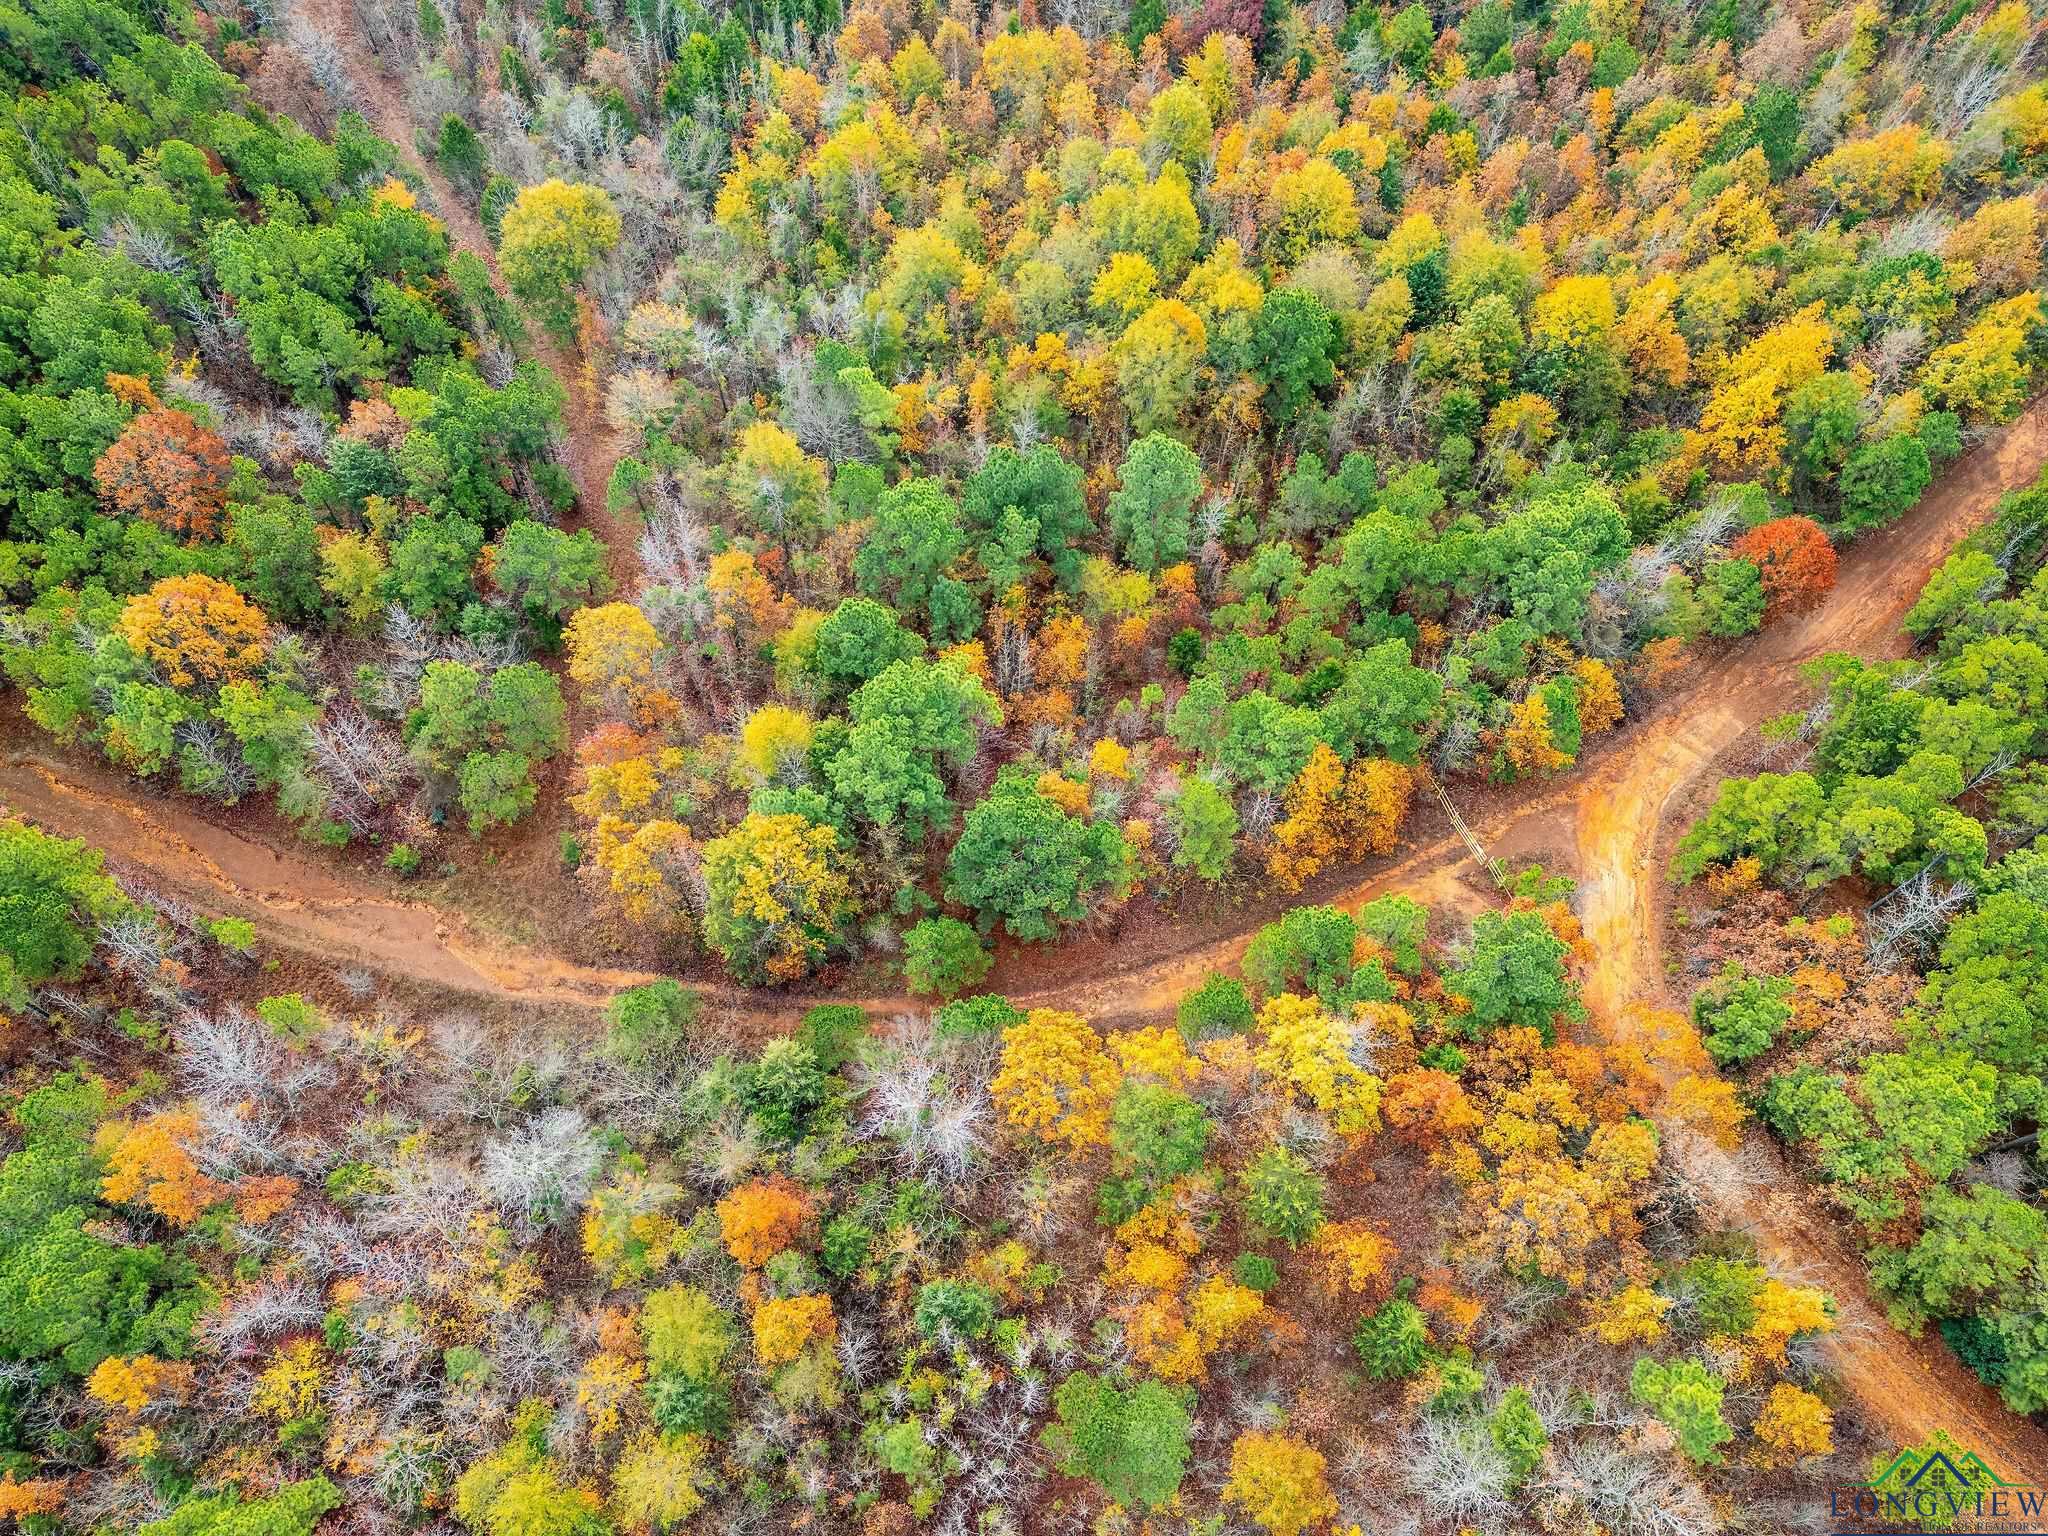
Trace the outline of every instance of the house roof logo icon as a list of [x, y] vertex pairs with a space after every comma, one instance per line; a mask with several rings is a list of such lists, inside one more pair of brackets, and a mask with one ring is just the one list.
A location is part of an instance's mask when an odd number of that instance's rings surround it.
[[1953, 1458], [1945, 1451], [1937, 1449], [1925, 1454], [1910, 1450], [1900, 1452], [1886, 1468], [1868, 1483], [1853, 1486], [1901, 1491], [1915, 1489], [1938, 1470], [1946, 1476], [1933, 1478], [1933, 1485], [1942, 1487], [1946, 1483], [1973, 1490], [2008, 1489], [2034, 1486], [2005, 1480], [1977, 1453], [1970, 1451]]

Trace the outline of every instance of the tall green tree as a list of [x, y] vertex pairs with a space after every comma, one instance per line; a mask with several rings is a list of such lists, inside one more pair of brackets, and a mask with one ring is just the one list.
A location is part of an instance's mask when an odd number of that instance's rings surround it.
[[1189, 554], [1193, 507], [1202, 487], [1201, 464], [1193, 452], [1179, 440], [1154, 432], [1134, 442], [1118, 471], [1119, 489], [1111, 496], [1108, 508], [1112, 531], [1130, 565], [1150, 573], [1178, 562]]
[[869, 823], [903, 828], [915, 838], [951, 819], [953, 810], [944, 773], [957, 773], [975, 755], [982, 727], [1001, 724], [1001, 708], [976, 678], [951, 662], [908, 658], [894, 662], [855, 691], [847, 706], [851, 725], [839, 750], [826, 761], [826, 772], [835, 795]]
[[1043, 443], [1022, 454], [1007, 445], [997, 445], [963, 487], [962, 512], [982, 541], [982, 562], [998, 590], [1010, 583], [999, 578], [1013, 568], [1021, 575], [1021, 559], [1030, 554], [1044, 561], [1061, 587], [1071, 592], [1079, 586], [1082, 548], [1094, 530], [1083, 491], [1083, 470]]
[[129, 903], [103, 866], [103, 854], [81, 841], [54, 838], [19, 820], [0, 820], [0, 998], [18, 1006], [28, 988], [50, 980], [76, 978], [92, 955], [97, 925], [127, 909]]
[[1283, 425], [1292, 423], [1306, 405], [1336, 380], [1332, 356], [1338, 344], [1335, 324], [1320, 299], [1298, 288], [1279, 288], [1268, 294], [1253, 325], [1251, 346], [1251, 370], [1266, 386], [1267, 409], [1275, 421]]
[[1043, 1440], [1068, 1475], [1092, 1478], [1119, 1504], [1154, 1509], [1166, 1504], [1179, 1491], [1191, 1453], [1191, 1424], [1186, 1391], [1145, 1379], [1125, 1389], [1108, 1377], [1081, 1370], [1066, 1379], [1054, 1393], [1055, 1422], [1043, 1430]]
[[1463, 964], [1447, 979], [1452, 990], [1471, 1004], [1471, 1021], [1486, 1029], [1509, 1026], [1535, 1029], [1548, 1044], [1554, 1041], [1557, 1021], [1578, 1022], [1586, 1016], [1575, 985], [1566, 968], [1567, 948], [1534, 911], [1486, 912], [1474, 921], [1472, 938]]
[[1032, 776], [1006, 767], [989, 796], [971, 809], [947, 865], [947, 893], [952, 899], [975, 909], [984, 932], [999, 924], [1016, 939], [1050, 939], [1061, 925], [1086, 917], [1092, 901], [1103, 896], [1120, 899], [1132, 882], [1131, 854], [1115, 824], [1080, 821], [1036, 789]]

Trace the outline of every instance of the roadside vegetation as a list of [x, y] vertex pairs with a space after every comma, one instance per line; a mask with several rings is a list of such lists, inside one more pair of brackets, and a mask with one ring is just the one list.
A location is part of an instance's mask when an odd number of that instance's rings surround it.
[[2048, 484], [2008, 495], [1994, 520], [1938, 566], [1905, 620], [1913, 650], [1896, 662], [1831, 655], [1811, 665], [1815, 702], [1770, 730], [1782, 770], [1724, 782], [1713, 804], [1678, 845], [1675, 874], [1693, 884], [1680, 941], [1696, 984], [1690, 1008], [1707, 1050], [1857, 1232], [1896, 1324], [1916, 1331], [1935, 1323], [1960, 1358], [2023, 1414], [2048, 1409], [2048, 1343], [2036, 1325], [2048, 1227], [2040, 1206], [2039, 1123], [2048, 1050], [2048, 877], [2048, 773], [2042, 731], [2048, 585], [2040, 574], [2048, 537]]

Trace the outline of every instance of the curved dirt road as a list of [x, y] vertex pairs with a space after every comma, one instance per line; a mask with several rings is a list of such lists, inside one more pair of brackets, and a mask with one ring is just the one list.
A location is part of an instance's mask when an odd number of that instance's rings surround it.
[[[1612, 1038], [1627, 1035], [1635, 1002], [1665, 1002], [1659, 920], [1667, 810], [1758, 723], [1803, 697], [1799, 665], [1826, 650], [1895, 655], [1904, 646], [1897, 622], [1944, 551], [1988, 517], [2000, 494], [2031, 481], [2048, 461], [2048, 402], [2038, 402], [1949, 471], [1898, 527], [1860, 543], [1842, 559], [1840, 582], [1825, 605], [1728, 651], [1615, 737], [1596, 764], [1474, 828], [1491, 850], [1539, 850], [1579, 878], [1582, 920], [1596, 956], [1585, 985], [1593, 1021]], [[352, 964], [456, 991], [542, 1005], [590, 1008], [649, 974], [574, 965], [540, 951], [480, 935], [460, 918], [362, 886], [294, 847], [273, 847], [200, 819], [169, 796], [143, 798], [132, 782], [30, 745], [0, 762], [0, 807], [106, 849], [115, 866], [216, 909], [263, 919], [265, 939], [331, 963]], [[1940, 1346], [1896, 1335], [1871, 1299], [1860, 1260], [1839, 1246], [1833, 1221], [1794, 1193], [1800, 1183], [1755, 1136], [1742, 1169], [1695, 1138], [1675, 1141], [1683, 1170], [1722, 1220], [1750, 1231], [1773, 1266], [1828, 1287], [1839, 1300], [1843, 1326], [1827, 1345], [1831, 1367], [1876, 1429], [1904, 1444], [1940, 1426], [2019, 1481], [2048, 1480], [2048, 1435], [2011, 1413]], [[1093, 975], [1013, 993], [1020, 1002], [1066, 1006], [1106, 1024], [1160, 1021], [1205, 973], [1237, 962], [1250, 930], [1167, 954], [1095, 968]], [[455, 244], [497, 267], [480, 225], [432, 165], [416, 161], [402, 90], [364, 56], [349, 0], [307, 0], [308, 11], [338, 45], [362, 111], [417, 167]], [[537, 349], [568, 391], [565, 458], [576, 478], [584, 517], [606, 538], [616, 582], [631, 591], [638, 560], [604, 503], [616, 449], [572, 359], [542, 338]], [[1482, 904], [1459, 842], [1445, 838], [1327, 898], [1352, 908], [1389, 889], [1408, 890], [1440, 908]], [[733, 1014], [774, 1023], [819, 1000], [707, 988]], [[853, 1000], [882, 1015], [913, 1006], [900, 996]]]
[[618, 991], [656, 978], [649, 974], [566, 965], [541, 952], [479, 939], [464, 921], [435, 908], [375, 891], [289, 846], [271, 846], [205, 820], [188, 810], [173, 792], [143, 800], [117, 777], [90, 765], [19, 751], [0, 761], [0, 807], [54, 832], [81, 837], [106, 851], [113, 867], [133, 882], [194, 901], [205, 913], [224, 912], [258, 919], [263, 941], [339, 966], [352, 965], [459, 993], [560, 1006], [599, 1007]]
[[[1987, 520], [2002, 493], [2032, 481], [2048, 462], [2048, 402], [2036, 402], [2020, 419], [1956, 465], [1899, 526], [1853, 548], [1827, 601], [1794, 623], [1782, 624], [1715, 662], [1681, 700], [1643, 724], [1634, 741], [1582, 793], [1575, 811], [1580, 914], [1595, 957], [1585, 985], [1590, 1015], [1610, 1039], [1627, 1036], [1637, 1003], [1666, 1004], [1661, 911], [1669, 844], [1679, 833], [1667, 813], [1755, 724], [1805, 699], [1798, 668], [1813, 657], [1835, 650], [1880, 657], [1904, 655], [1908, 643], [1899, 626], [1928, 572], [1957, 541]], [[1737, 1160], [1695, 1137], [1674, 1139], [1679, 1167], [1707, 1207], [1732, 1228], [1747, 1231], [1772, 1267], [1828, 1288], [1838, 1300], [1839, 1331], [1825, 1343], [1829, 1367], [1872, 1424], [1901, 1445], [1917, 1443], [1938, 1426], [2018, 1482], [2048, 1481], [2048, 1434], [2010, 1410], [1931, 1335], [1912, 1341], [1890, 1328], [1871, 1293], [1862, 1260], [1847, 1249], [1839, 1216], [1818, 1206], [1763, 1132], [1753, 1130]]]
[[[2042, 401], [1959, 463], [1897, 528], [1857, 545], [1843, 560], [1839, 584], [1824, 605], [1727, 652], [1618, 736], [1598, 764], [1475, 828], [1490, 848], [1534, 848], [1577, 869], [1583, 922], [1595, 956], [1586, 984], [1591, 1016], [1610, 1037], [1626, 1036], [1636, 1002], [1665, 1002], [1659, 919], [1667, 809], [1759, 722], [1804, 696], [1799, 666], [1828, 649], [1895, 655], [1904, 644], [1897, 625], [1928, 571], [1954, 543], [1988, 518], [2001, 493], [2031, 481], [2048, 461], [2048, 401]], [[539, 951], [490, 939], [431, 907], [362, 888], [295, 848], [270, 847], [198, 818], [169, 796], [142, 800], [131, 781], [28, 749], [0, 762], [0, 806], [105, 848], [117, 866], [214, 907], [262, 918], [268, 939], [332, 962], [351, 963], [441, 987], [526, 1002], [589, 1008], [648, 975], [573, 965]], [[1895, 1334], [1871, 1298], [1861, 1261], [1838, 1244], [1836, 1223], [1795, 1192], [1802, 1187], [1758, 1136], [1743, 1150], [1744, 1169], [1695, 1137], [1673, 1141], [1688, 1181], [1723, 1221], [1748, 1230], [1774, 1267], [1827, 1287], [1839, 1299], [1842, 1327], [1827, 1343], [1830, 1366], [1876, 1430], [1904, 1445], [1941, 1426], [2015, 1478], [2048, 1480], [2048, 1435], [2013, 1414], [1937, 1344]], [[1208, 971], [1232, 966], [1248, 941], [1242, 933], [1017, 995], [1022, 1002], [1066, 1006], [1108, 1024], [1169, 1018], [1179, 997]], [[1479, 904], [1461, 845], [1450, 838], [1417, 850], [1330, 898], [1351, 908], [1390, 888], [1416, 893], [1437, 906]], [[815, 1002], [713, 987], [716, 1000], [735, 1014], [772, 1022]], [[906, 998], [857, 999], [883, 1015], [911, 1006]]]
[[[1737, 645], [1615, 736], [1594, 766], [1561, 777], [1540, 796], [1476, 821], [1475, 832], [1493, 851], [1538, 851], [1579, 878], [1584, 920], [1597, 954], [1586, 988], [1596, 1018], [1618, 1019], [1627, 1001], [1662, 997], [1656, 914], [1663, 875], [1654, 857], [1667, 805], [1750, 728], [1802, 696], [1799, 666], [1824, 650], [1897, 651], [1903, 641], [1896, 625], [1932, 563], [1989, 515], [2001, 493], [2031, 480], [2048, 462], [2048, 398], [1961, 461], [1899, 526], [1850, 550], [1831, 599], [1802, 617]], [[110, 769], [62, 754], [38, 738], [19, 741], [0, 765], [0, 805], [65, 835], [85, 838], [147, 882], [268, 923], [275, 942], [333, 962], [353, 963], [461, 993], [589, 1006], [647, 974], [579, 965], [533, 947], [479, 933], [458, 917], [352, 880], [295, 843], [272, 846], [205, 820], [172, 794], [157, 795]], [[1105, 1023], [1133, 1024], [1167, 1019], [1189, 985], [1238, 961], [1257, 920], [1236, 934], [1122, 960], [1049, 986], [1014, 988], [1019, 1001], [1073, 1008]], [[1323, 898], [1348, 909], [1395, 888], [1426, 896], [1440, 908], [1481, 904], [1462, 845], [1446, 836]], [[785, 1018], [820, 1000], [714, 986], [706, 989], [745, 1014]], [[882, 1014], [913, 1006], [895, 995], [847, 1000]]]

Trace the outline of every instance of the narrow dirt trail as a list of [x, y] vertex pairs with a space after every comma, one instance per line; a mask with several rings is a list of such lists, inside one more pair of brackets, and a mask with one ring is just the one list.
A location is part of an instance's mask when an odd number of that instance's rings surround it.
[[[436, 164], [415, 152], [413, 119], [398, 72], [404, 66], [395, 58], [387, 59], [370, 49], [351, 0], [299, 0], [298, 8], [332, 47], [352, 90], [351, 100], [338, 104], [359, 111], [377, 133], [391, 142], [428, 189], [432, 214], [445, 228], [453, 246], [483, 261], [498, 292], [511, 303], [494, 248], [468, 201], [453, 188]], [[554, 373], [564, 390], [563, 430], [556, 451], [577, 487], [579, 518], [607, 546], [609, 571], [616, 591], [631, 594], [641, 585], [637, 532], [609, 510], [606, 490], [620, 454], [615, 434], [604, 419], [594, 379], [587, 379], [581, 362], [544, 331], [532, 329], [528, 341], [535, 358]]]
[[[1650, 717], [1624, 729], [1596, 768], [1564, 776], [1543, 795], [1477, 821], [1475, 829], [1491, 850], [1542, 852], [1577, 867], [1588, 927], [1599, 953], [1587, 986], [1596, 1014], [1614, 1014], [1631, 999], [1661, 996], [1655, 913], [1662, 875], [1652, 862], [1666, 805], [1746, 731], [1800, 695], [1799, 664], [1826, 649], [1896, 649], [1898, 616], [1918, 591], [1922, 575], [1953, 542], [1986, 517], [2000, 493], [2032, 479], [2048, 456], [2048, 400], [1965, 459], [1899, 527], [1850, 551], [1833, 598], [1804, 618], [1738, 646], [1665, 699]], [[38, 739], [20, 743], [0, 764], [0, 804], [64, 835], [83, 837], [147, 881], [245, 915], [273, 919], [277, 941], [316, 957], [368, 966], [455, 991], [592, 1003], [643, 974], [577, 965], [530, 946], [476, 933], [455, 917], [353, 880], [295, 844], [267, 845], [204, 820], [171, 795], [157, 795], [109, 769], [62, 754]], [[1047, 986], [1015, 988], [1020, 1002], [1072, 1008], [1108, 1024], [1133, 1024], [1167, 1019], [1189, 985], [1238, 961], [1258, 921], [1171, 952], [1133, 955]], [[1444, 837], [1324, 898], [1349, 910], [1395, 888], [1469, 911], [1486, 899], [1457, 840]], [[710, 987], [739, 1013], [787, 1019], [823, 998]], [[906, 996], [848, 998], [880, 1016], [914, 1006]]]
[[[1494, 850], [1534, 850], [1574, 868], [1595, 960], [1585, 985], [1593, 1019], [1613, 1038], [1627, 1037], [1636, 1004], [1667, 1002], [1660, 938], [1669, 809], [1757, 724], [1802, 697], [1799, 666], [1827, 649], [1896, 654], [1904, 643], [1897, 626], [1928, 570], [1959, 539], [1987, 519], [2001, 493], [2031, 481], [2048, 462], [2048, 401], [2041, 402], [1959, 464], [1900, 526], [1852, 550], [1831, 599], [1810, 613], [1731, 650], [1620, 735], [1595, 769], [1565, 777], [1549, 793], [1481, 821], [1477, 833]], [[199, 818], [172, 796], [148, 794], [113, 772], [31, 746], [0, 761], [0, 807], [105, 849], [116, 869], [217, 910], [262, 920], [264, 939], [333, 965], [355, 965], [465, 994], [589, 1010], [650, 974], [575, 965], [540, 950], [482, 935], [455, 916], [369, 888], [293, 846], [271, 846]], [[2012, 1476], [2048, 1479], [2048, 1435], [2004, 1406], [1932, 1339], [1908, 1340], [1888, 1327], [1871, 1296], [1861, 1261], [1841, 1243], [1838, 1221], [1811, 1202], [1768, 1144], [1753, 1136], [1741, 1167], [1695, 1140], [1679, 1139], [1686, 1175], [1723, 1220], [1749, 1231], [1772, 1264], [1827, 1288], [1840, 1300], [1842, 1325], [1828, 1345], [1831, 1367], [1878, 1431], [1905, 1444], [1943, 1427]], [[1249, 936], [1243, 931], [1014, 994], [1024, 1004], [1067, 1006], [1110, 1026], [1165, 1020], [1189, 985], [1240, 958]], [[1389, 889], [1407, 890], [1441, 908], [1476, 909], [1490, 898], [1454, 839], [1427, 845], [1327, 899], [1350, 909]], [[713, 1005], [766, 1027], [788, 1022], [819, 999], [709, 986]], [[914, 1006], [907, 997], [844, 998], [883, 1018]]]
[[[1637, 1004], [1670, 1005], [1661, 938], [1669, 845], [1679, 832], [1668, 812], [1757, 724], [1805, 696], [1797, 674], [1802, 663], [1831, 650], [1894, 657], [1907, 649], [1900, 624], [1928, 572], [1954, 544], [1988, 519], [2000, 495], [2035, 478], [2048, 463], [2048, 402], [2037, 402], [2020, 420], [1955, 466], [1901, 525], [1856, 548], [1828, 600], [1795, 624], [1783, 625], [1709, 668], [1679, 707], [1667, 707], [1641, 726], [1637, 740], [1578, 798], [1576, 826], [1581, 917], [1595, 957], [1585, 988], [1591, 1016], [1611, 1039], [1629, 1035]], [[1872, 1424], [1903, 1446], [1940, 1427], [2018, 1480], [2048, 1479], [2048, 1433], [2015, 1414], [1931, 1336], [1911, 1340], [1889, 1327], [1837, 1215], [1821, 1207], [1763, 1132], [1751, 1130], [1740, 1163], [1696, 1137], [1675, 1141], [1681, 1167], [1705, 1204], [1726, 1224], [1749, 1233], [1770, 1265], [1826, 1288], [1838, 1299], [1839, 1329], [1825, 1344], [1829, 1367]]]

